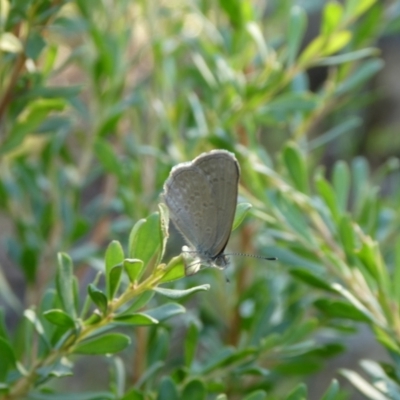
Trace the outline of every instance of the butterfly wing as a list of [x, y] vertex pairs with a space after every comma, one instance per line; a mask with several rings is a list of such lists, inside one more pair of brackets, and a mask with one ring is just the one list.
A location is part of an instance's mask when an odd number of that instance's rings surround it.
[[164, 200], [170, 211], [170, 217], [174, 224], [191, 247], [198, 252], [200, 257], [204, 259], [208, 253], [208, 249], [212, 248], [216, 239], [218, 218], [216, 218], [217, 208], [215, 201], [215, 197], [212, 191], [209, 181], [203, 172], [191, 163], [182, 163], [173, 168], [164, 186]]
[[193, 161], [193, 165], [203, 172], [208, 181], [212, 196], [215, 200], [216, 216], [215, 214], [216, 226], [216, 232], [214, 241], [209, 248], [209, 254], [214, 258], [223, 253], [230, 236], [234, 219], [237, 203], [238, 185], [240, 174], [240, 167], [234, 155], [228, 151], [222, 150], [215, 150], [199, 156]]

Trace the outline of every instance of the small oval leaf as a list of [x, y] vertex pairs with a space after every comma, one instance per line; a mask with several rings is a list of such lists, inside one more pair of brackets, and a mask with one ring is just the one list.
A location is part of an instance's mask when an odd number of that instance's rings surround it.
[[[147, 219], [138, 221], [133, 228], [129, 237], [129, 257], [143, 260], [145, 267], [154, 257], [158, 258], [162, 247], [163, 237], [160, 225], [160, 214], [157, 212], [149, 216]], [[142, 269], [141, 273], [143, 273]]]
[[115, 266], [121, 265], [124, 259], [124, 255], [123, 251], [122, 246], [118, 241], [114, 240], [108, 245], [105, 256], [106, 281], [106, 285], [107, 289], [106, 292], [109, 299], [112, 298], [119, 283], [120, 272], [119, 271], [115, 274], [116, 271], [113, 272], [114, 276], [111, 278], [110, 274], [111, 274]]
[[182, 255], [173, 258], [166, 267], [165, 266], [166, 271], [162, 278], [161, 277], [160, 283], [170, 282], [171, 281], [183, 278], [186, 274], [185, 273], [185, 265], [184, 260]]
[[182, 306], [178, 304], [174, 303], [168, 303], [159, 307], [149, 310], [146, 311], [145, 314], [159, 321], [162, 321], [172, 317], [178, 314], [184, 313], [186, 309]]
[[123, 350], [129, 345], [131, 341], [129, 337], [125, 335], [118, 333], [111, 333], [89, 339], [77, 344], [73, 349], [73, 353], [86, 354], [110, 354], [116, 353]]
[[58, 253], [58, 264], [56, 278], [57, 291], [59, 294], [64, 311], [68, 314], [73, 318], [76, 318], [76, 313], [74, 297], [73, 268], [72, 260], [67, 254], [63, 253]]
[[53, 324], [61, 327], [70, 328], [74, 328], [75, 326], [74, 320], [67, 314], [62, 310], [58, 309], [53, 309], [47, 311], [43, 313], [43, 315], [47, 320]]
[[117, 315], [114, 319], [115, 322], [128, 325], [144, 326], [149, 325], [158, 324], [158, 320], [148, 315], [141, 313], [136, 313], [134, 314], [126, 314], [118, 316]]
[[92, 300], [103, 314], [105, 314], [107, 310], [108, 302], [107, 298], [103, 292], [97, 288], [92, 284], [89, 284], [88, 289], [88, 293], [90, 297]]
[[184, 290], [169, 289], [167, 288], [157, 287], [153, 289], [154, 291], [167, 297], [173, 299], [178, 299], [182, 297], [184, 297], [192, 293], [199, 291], [206, 291], [210, 289], [210, 285], [208, 284], [204, 284]]
[[121, 277], [123, 268], [122, 265], [115, 265], [111, 270], [108, 277], [109, 283], [108, 288], [109, 286], [109, 299], [112, 299], [116, 293], [119, 287], [121, 281]]
[[130, 282], [133, 283], [139, 278], [143, 269], [144, 264], [142, 260], [136, 259], [125, 259], [123, 262], [123, 266], [128, 276]]
[[252, 206], [250, 203], [241, 203], [237, 205], [232, 230], [234, 230], [241, 224], [245, 217], [248, 213]]

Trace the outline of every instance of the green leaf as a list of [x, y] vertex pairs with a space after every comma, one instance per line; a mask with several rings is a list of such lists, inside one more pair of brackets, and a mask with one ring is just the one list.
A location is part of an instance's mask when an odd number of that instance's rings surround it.
[[326, 359], [330, 357], [334, 357], [341, 353], [343, 353], [346, 349], [347, 348], [343, 345], [338, 343], [328, 343], [317, 347], [314, 343], [311, 344], [312, 348], [311, 349], [303, 354], [303, 356], [317, 356], [321, 358]]
[[[160, 216], [158, 212], [156, 212], [146, 219], [139, 220], [135, 225], [132, 230], [129, 237], [129, 257], [142, 260], [146, 267], [152, 258], [158, 259], [162, 246], [163, 238], [160, 226]], [[141, 273], [143, 273], [142, 269]]]
[[197, 286], [187, 289], [181, 290], [164, 288], [160, 287], [155, 287], [153, 290], [158, 293], [169, 298], [173, 299], [177, 299], [181, 298], [198, 291], [207, 291], [211, 288], [209, 284], [204, 284], [202, 285]]
[[389, 400], [393, 397], [386, 397], [382, 392], [377, 389], [371, 384], [369, 383], [362, 377], [357, 373], [351, 370], [341, 369], [340, 374], [350, 381], [353, 386], [355, 387], [369, 399], [372, 400]]
[[350, 41], [352, 37], [352, 33], [349, 31], [341, 31], [339, 32], [335, 32], [334, 34], [330, 35], [328, 42], [323, 45], [322, 50], [322, 54], [323, 56], [327, 56], [329, 55], [337, 52], [346, 46]]
[[353, 192], [352, 190], [353, 198], [353, 208], [356, 213], [360, 213], [364, 202], [365, 202], [369, 188], [369, 182], [370, 170], [369, 165], [367, 161], [364, 157], [355, 157], [352, 162], [351, 167], [353, 178]]
[[269, 54], [268, 46], [265, 39], [261, 26], [254, 21], [250, 21], [246, 26], [246, 29], [257, 46], [258, 56], [262, 61], [263, 62], [268, 63], [268, 52]]
[[299, 49], [303, 40], [305, 31], [307, 26], [307, 15], [302, 8], [295, 4], [290, 11], [290, 18], [288, 26], [288, 38], [287, 42], [288, 52], [288, 65], [290, 66], [294, 65]]
[[[145, 399], [140, 389], [132, 388], [126, 392], [120, 399], [121, 400], [145, 400]], [[115, 396], [113, 396], [113, 399], [115, 399]]]
[[[384, 3], [375, 1], [375, 3], [368, 12], [365, 13], [357, 22], [354, 26], [354, 38], [352, 42], [352, 47], [357, 48], [361, 47], [365, 47], [365, 44], [369, 42], [369, 39], [373, 37], [378, 37], [382, 25], [382, 21], [385, 20], [385, 12], [387, 12], [387, 7]], [[390, 35], [390, 23], [388, 20], [385, 24], [385, 35]]]
[[[312, 359], [305, 360], [303, 359], [295, 359], [295, 360], [288, 362], [290, 363], [278, 364], [276, 368], [277, 373], [289, 376], [302, 376], [315, 373], [320, 370], [322, 367], [320, 362]], [[305, 396], [303, 400], [308, 400]], [[297, 393], [295, 390], [294, 394], [296, 395]], [[302, 399], [304, 397], [299, 397]]]
[[341, 136], [346, 133], [352, 132], [356, 128], [362, 125], [363, 122], [361, 118], [357, 117], [350, 117], [343, 122], [338, 124], [331, 129], [318, 136], [310, 141], [308, 147], [309, 151], [311, 151], [324, 146], [332, 142], [337, 139]]
[[334, 379], [328, 389], [324, 394], [321, 400], [337, 400], [339, 395], [339, 390], [340, 390], [338, 381]]
[[379, 322], [375, 320], [374, 316], [373, 315], [361, 302], [358, 298], [351, 293], [351, 292], [341, 285], [337, 283], [333, 283], [332, 286], [339, 294], [349, 301], [351, 305], [355, 307], [355, 309], [362, 313], [369, 321], [373, 321], [377, 324], [379, 324]]
[[[77, 392], [72, 393], [58, 392], [53, 393], [42, 391], [31, 391], [29, 394], [29, 400], [116, 400], [115, 393], [103, 391], [86, 391], [81, 393]], [[129, 400], [136, 400], [136, 398], [129, 398]]]
[[254, 348], [246, 348], [239, 350], [237, 350], [231, 347], [224, 347], [217, 353], [212, 355], [206, 365], [205, 364], [202, 368], [201, 374], [207, 374], [217, 369], [226, 367], [231, 366], [241, 361], [245, 361], [254, 356], [258, 351]]
[[359, 258], [362, 262], [369, 272], [384, 290], [389, 290], [389, 278], [387, 269], [382, 259], [380, 252], [378, 243], [370, 237], [366, 237], [362, 239], [362, 244], [361, 248], [355, 251]]
[[84, 321], [84, 324], [87, 325], [94, 325], [99, 323], [102, 319], [101, 315], [96, 311], [92, 314], [91, 316]]
[[330, 211], [334, 220], [337, 221], [339, 217], [339, 215], [336, 197], [332, 187], [328, 182], [321, 174], [317, 174], [315, 178], [315, 185], [320, 195], [323, 199], [326, 205]]
[[[8, 341], [9, 338], [5, 321], [5, 307], [1, 307], [0, 310], [0, 337], [3, 338]], [[1, 285], [0, 287], [1, 289]]]
[[109, 292], [109, 298], [112, 299], [117, 292], [119, 288], [121, 280], [121, 277], [123, 269], [122, 265], [115, 265], [111, 270], [109, 276]]
[[285, 146], [283, 153], [283, 157], [287, 169], [296, 189], [304, 193], [309, 193], [308, 177], [307, 168], [304, 156], [303, 156], [295, 143], [291, 142]]
[[44, 365], [36, 370], [37, 374], [43, 379], [54, 377], [58, 377], [72, 376], [73, 374], [72, 368], [73, 364], [66, 357], [62, 357], [64, 358], [59, 359], [54, 362], [47, 365]]
[[63, 309], [74, 321], [77, 317], [75, 306], [76, 303], [74, 299], [74, 290], [73, 267], [72, 260], [67, 254], [63, 253], [58, 253], [58, 264], [56, 276], [56, 282], [57, 292], [61, 300]]
[[123, 262], [123, 266], [128, 276], [129, 280], [131, 283], [135, 283], [140, 275], [143, 269], [143, 265], [144, 265], [143, 261], [138, 259], [125, 259]]
[[64, 98], [71, 101], [76, 100], [76, 98], [81, 92], [83, 88], [83, 85], [70, 85], [68, 86], [42, 86], [34, 88], [29, 92], [31, 97], [34, 96], [48, 100], [56, 100], [59, 102], [63, 101]]
[[44, 312], [43, 315], [48, 321], [55, 325], [62, 327], [68, 328], [73, 328], [75, 327], [75, 323], [73, 319], [67, 314], [62, 310], [57, 309], [53, 309]]
[[206, 400], [207, 394], [206, 389], [202, 381], [198, 380], [199, 379], [194, 379], [187, 383], [183, 390], [182, 394], [182, 398], [184, 399], [199, 400]]
[[368, 10], [377, 0], [347, 0], [345, 3], [345, 15], [347, 19], [353, 19], [357, 18]]
[[257, 390], [252, 392], [243, 399], [244, 400], [266, 400], [267, 398], [267, 393], [263, 390]]
[[165, 362], [159, 361], [155, 361], [157, 362], [152, 362], [152, 363], [142, 375], [136, 384], [136, 386], [140, 387], [146, 383], [147, 381], [151, 381], [154, 376], [161, 371], [161, 370], [164, 366]]
[[[315, 239], [312, 234], [310, 230], [309, 225], [306, 219], [307, 217], [302, 209], [299, 208], [296, 204], [292, 202], [286, 197], [285, 193], [280, 193], [272, 200], [274, 205], [279, 211], [281, 218], [296, 232], [303, 237], [303, 240], [305, 240], [314, 246]], [[277, 250], [273, 255], [280, 259], [284, 260], [283, 257], [291, 251], [284, 249]], [[304, 259], [307, 257], [296, 257], [291, 260], [297, 265], [307, 261]]]
[[166, 271], [159, 283], [164, 283], [179, 279], [180, 279], [186, 276], [184, 259], [182, 255], [173, 258], [165, 268]]
[[134, 314], [125, 314], [114, 317], [114, 321], [122, 324], [129, 325], [144, 326], [158, 324], [159, 321], [154, 318], [153, 318], [148, 315], [141, 313], [136, 313]]
[[88, 293], [90, 297], [92, 300], [103, 314], [107, 314], [108, 302], [106, 295], [92, 284], [88, 284]]
[[322, 34], [326, 37], [333, 33], [339, 27], [343, 14], [343, 8], [341, 4], [337, 2], [330, 1], [325, 5], [323, 13], [322, 28]]
[[144, 292], [135, 298], [131, 305], [123, 312], [126, 313], [131, 313], [140, 309], [144, 307], [153, 297], [155, 293], [154, 291], [150, 290]]
[[55, 44], [51, 44], [49, 43], [47, 47], [43, 53], [43, 55], [41, 59], [41, 69], [44, 76], [49, 76], [55, 68], [55, 64], [58, 60], [59, 48], [60, 47]]
[[[269, 113], [276, 113], [276, 117], [280, 119], [288, 117], [297, 111], [313, 111], [317, 106], [319, 101], [318, 96], [312, 94], [303, 90], [304, 91], [299, 92], [295, 92], [287, 93], [281, 95], [262, 107], [261, 110], [262, 114]], [[289, 145], [293, 144], [292, 141]]]
[[39, 262], [39, 252], [37, 248], [33, 248], [28, 246], [23, 247], [20, 262], [24, 273], [27, 280], [30, 284], [34, 284], [36, 281], [36, 273]]
[[21, 42], [13, 33], [9, 32], [2, 32], [0, 35], [0, 51], [5, 52], [15, 53], [19, 53], [23, 51], [23, 46]]
[[159, 321], [163, 321], [170, 318], [174, 316], [185, 312], [185, 308], [182, 306], [178, 304], [174, 303], [168, 303], [158, 307], [150, 310], [146, 310], [145, 314]]
[[378, 342], [382, 344], [387, 350], [395, 353], [400, 356], [400, 348], [398, 344], [394, 338], [384, 330], [379, 327], [375, 325], [373, 328], [375, 336]]
[[179, 398], [178, 390], [176, 386], [174, 381], [170, 378], [172, 377], [166, 376], [168, 377], [163, 377], [160, 384], [158, 392], [157, 400], [178, 400], [182, 398], [180, 396]]
[[356, 321], [366, 322], [370, 322], [370, 318], [369, 318], [362, 312], [350, 303], [339, 300], [327, 299], [318, 299], [314, 304], [317, 308], [331, 318], [343, 318], [350, 319]]
[[307, 400], [308, 397], [307, 392], [307, 388], [305, 384], [301, 383], [286, 397], [286, 400]]
[[[107, 289], [107, 296], [111, 299], [115, 293], [115, 284], [120, 282], [119, 281], [115, 282], [111, 282], [110, 278], [111, 270], [116, 266], [121, 266], [124, 260], [124, 254], [122, 246], [118, 241], [114, 240], [108, 245], [105, 256], [106, 281]], [[114, 287], [110, 287], [113, 283]]]
[[354, 253], [356, 244], [355, 241], [355, 235], [353, 225], [353, 223], [351, 219], [348, 215], [344, 215], [339, 222], [338, 230], [340, 238], [348, 260], [353, 263], [354, 259]]
[[366, 82], [384, 67], [384, 61], [377, 59], [372, 59], [374, 60], [369, 60], [363, 63], [358, 67], [355, 70], [351, 76], [337, 86], [335, 93], [340, 96], [345, 93], [349, 93], [353, 91], [360, 86]]
[[[377, 48], [364, 48], [364, 49], [343, 53], [339, 53], [339, 54], [321, 59], [314, 63], [315, 66], [333, 66], [353, 62], [370, 57], [375, 57], [379, 55]], [[352, 117], [352, 119], [356, 119], [358, 117]]]
[[282, 337], [276, 333], [273, 333], [261, 339], [260, 344], [260, 348], [264, 351], [270, 351], [281, 344], [282, 342]]
[[393, 280], [392, 278], [393, 292], [394, 298], [397, 304], [400, 304], [400, 237], [398, 237], [395, 243], [394, 250], [395, 248], [395, 255], [393, 265], [394, 269]]
[[[284, 338], [280, 337], [278, 338], [281, 342], [283, 341], [289, 344], [290, 343], [303, 342], [294, 345], [295, 349], [295, 353], [299, 353], [304, 354], [309, 350], [307, 347], [309, 343], [307, 340], [315, 331], [319, 325], [318, 319], [313, 318], [309, 318], [303, 322], [296, 322], [296, 329], [288, 329], [286, 333]], [[270, 340], [274, 341], [274, 337], [272, 334]]]
[[251, 5], [246, 2], [239, 0], [219, 0], [219, 4], [223, 10], [224, 10], [228, 17], [230, 22], [235, 29], [239, 30], [243, 28], [248, 21], [252, 19], [252, 9]]
[[9, 134], [3, 142], [0, 149], [0, 155], [5, 154], [15, 149], [22, 144], [24, 139], [27, 135], [35, 133], [38, 128], [50, 113], [54, 111], [62, 111], [67, 103], [62, 99], [44, 99], [42, 98], [30, 103], [28, 107], [20, 115], [17, 121], [13, 124], [11, 132]]
[[6, 381], [7, 373], [10, 368], [15, 368], [16, 366], [16, 357], [13, 349], [10, 344], [4, 337], [0, 337], [0, 352], [1, 356], [0, 369], [0, 382], [4, 382]]
[[350, 31], [339, 31], [327, 36], [322, 35], [315, 38], [306, 48], [300, 56], [299, 60], [299, 64], [303, 67], [310, 65], [321, 57], [330, 55], [340, 50], [350, 42], [352, 36]]
[[113, 354], [123, 350], [129, 345], [131, 341], [129, 337], [125, 335], [118, 333], [111, 333], [109, 334], [105, 334], [94, 338], [88, 339], [75, 345], [73, 348], [73, 353], [84, 354]]
[[201, 53], [194, 51], [192, 51], [192, 59], [194, 64], [198, 70], [202, 77], [206, 83], [210, 88], [215, 90], [218, 86], [216, 79], [213, 74], [207, 63]]
[[157, 263], [158, 264], [160, 263], [164, 256], [166, 247], [167, 245], [169, 234], [169, 211], [167, 206], [163, 203], [159, 203], [158, 205], [160, 216], [160, 225], [162, 236], [162, 246]]
[[205, 136], [209, 131], [207, 124], [207, 120], [205, 116], [205, 112], [203, 104], [200, 100], [198, 96], [194, 91], [190, 91], [188, 95], [188, 100], [191, 110], [193, 117], [194, 117], [196, 129], [195, 129], [197, 136], [201, 137]]
[[[21, 303], [22, 299], [19, 299], [17, 295], [13, 290], [10, 284], [0, 269], [0, 298], [3, 302], [8, 307], [14, 311], [19, 314], [23, 308]], [[0, 336], [4, 336], [5, 332], [4, 313], [3, 315], [4, 309], [0, 309]], [[0, 196], [1, 198], [1, 193]]]
[[184, 345], [185, 345], [185, 353], [184, 351], [185, 359], [185, 365], [189, 368], [191, 367], [192, 363], [195, 358], [197, 347], [198, 340], [199, 336], [199, 329], [197, 325], [192, 322], [189, 326], [186, 333]]
[[347, 209], [348, 204], [350, 189], [350, 180], [351, 180], [349, 167], [346, 163], [342, 161], [337, 161], [334, 166], [332, 182], [333, 180], [333, 186], [336, 196], [336, 203], [339, 211], [342, 215]]
[[236, 208], [236, 210], [233, 225], [232, 230], [235, 230], [242, 222], [252, 207], [253, 206], [249, 203], [239, 203]]
[[32, 31], [29, 35], [25, 46], [25, 52], [28, 58], [30, 58], [33, 60], [37, 60], [37, 59], [42, 51], [46, 45], [46, 43], [41, 32]]
[[[93, 300], [91, 298], [89, 294], [90, 293], [87, 293], [82, 307], [81, 309], [80, 316], [81, 319], [85, 319], [92, 305]], [[93, 280], [92, 285], [95, 289], [99, 281], [101, 276], [104, 275], [102, 271], [98, 271], [94, 279]]]
[[310, 271], [303, 268], [294, 268], [289, 270], [290, 274], [299, 279], [310, 285], [319, 289], [321, 289], [332, 292], [336, 291], [331, 287], [330, 283], [325, 281], [319, 277], [312, 273]]
[[121, 164], [114, 149], [113, 149], [111, 144], [104, 139], [98, 138], [94, 146], [94, 150], [96, 155], [103, 167], [106, 172], [113, 174], [117, 176], [121, 176], [121, 170], [122, 172]]
[[46, 335], [43, 325], [34, 310], [28, 309], [26, 309], [23, 314], [26, 319], [31, 325], [39, 336], [40, 340], [41, 349], [41, 353], [47, 354], [50, 348], [51, 348], [50, 344], [49, 339]]

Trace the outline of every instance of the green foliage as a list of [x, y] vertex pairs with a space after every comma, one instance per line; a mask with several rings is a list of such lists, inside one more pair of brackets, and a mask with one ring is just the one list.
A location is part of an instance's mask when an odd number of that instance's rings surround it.
[[[346, 350], [346, 337], [364, 323], [390, 357], [390, 361], [362, 360], [363, 375], [344, 367], [339, 372], [368, 399], [400, 398], [400, 252], [398, 191], [381, 189], [398, 173], [400, 162], [393, 158], [375, 171], [364, 157], [356, 157], [343, 143], [364, 128], [362, 114], [373, 98], [364, 88], [384, 65], [374, 44], [386, 33], [399, 32], [398, 0], [390, 7], [375, 0], [358, 0], [315, 2], [322, 11], [319, 32], [309, 43], [304, 42], [310, 18], [307, 10], [288, 1], [252, 2], [233, 0], [158, 3], [143, 1], [64, 0], [0, 1], [0, 211], [10, 229], [3, 235], [9, 266], [20, 272], [26, 284], [24, 297], [8, 281], [2, 267], [0, 271], [0, 297], [5, 307], [0, 310], [0, 399], [66, 399], [308, 399], [307, 382], [334, 356]], [[172, 166], [213, 148], [225, 148], [236, 153], [241, 167], [240, 193], [232, 240], [242, 252], [255, 252], [264, 257], [279, 257], [278, 263], [250, 259], [234, 261], [224, 273], [207, 268], [189, 277], [186, 260], [170, 242], [168, 209], [159, 202], [159, 194]], [[81, 354], [94, 356], [83, 359], [89, 372], [100, 357], [108, 364], [110, 374], [93, 389], [84, 382], [82, 392], [75, 393], [59, 378], [76, 376], [75, 363]], [[327, 78], [317, 90], [311, 92], [307, 73], [314, 67], [327, 68]], [[331, 383], [320, 400], [345, 399], [346, 395], [332, 375]], [[322, 166], [324, 149], [344, 149], [327, 173]], [[8, 326], [10, 310], [19, 317], [13, 326]]]

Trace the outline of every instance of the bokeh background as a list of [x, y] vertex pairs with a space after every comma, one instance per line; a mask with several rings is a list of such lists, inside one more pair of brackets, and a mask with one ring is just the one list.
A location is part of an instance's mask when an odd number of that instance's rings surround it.
[[[232, 237], [229, 250], [279, 257], [277, 264], [235, 258], [226, 273], [208, 270], [174, 283], [176, 289], [211, 282], [211, 290], [181, 301], [187, 309], [185, 316], [177, 316], [159, 327], [128, 330], [134, 344], [117, 359], [125, 365], [127, 387], [134, 384], [149, 396], [159, 390], [163, 377], [170, 376], [178, 382], [183, 354], [182, 344], [190, 329], [196, 329], [199, 339], [197, 351], [198, 365], [207, 364], [209, 355], [226, 345], [238, 349], [251, 336], [254, 343], [272, 333], [283, 335], [308, 325], [306, 336], [315, 343], [313, 359], [281, 343], [286, 352], [260, 356], [260, 381], [252, 377], [251, 388], [265, 390], [274, 398], [280, 398], [299, 382], [307, 382], [310, 399], [320, 399], [334, 377], [340, 380], [343, 391], [338, 398], [392, 398], [368, 396], [336, 372], [341, 368], [360, 371], [359, 360], [366, 358], [390, 363], [394, 360], [364, 321], [347, 320], [340, 328], [313, 306], [320, 293], [289, 274], [290, 267], [307, 265], [324, 270], [324, 262], [314, 260], [319, 250], [301, 247], [301, 223], [296, 237], [275, 214], [278, 196], [303, 187], [311, 199], [322, 195], [317, 176], [340, 187], [338, 160], [353, 173], [350, 193], [344, 207], [368, 235], [382, 244], [382, 253], [393, 267], [399, 219], [400, 87], [400, 1], [272, 1], [206, 0], [190, 1], [34, 0], [26, 1], [0, 0], [0, 302], [8, 331], [17, 338], [26, 327], [21, 323], [24, 309], [40, 304], [44, 294], [53, 284], [57, 252], [64, 251], [73, 259], [81, 297], [101, 266], [106, 246], [112, 240], [119, 240], [125, 247], [133, 224], [156, 210], [162, 186], [172, 166], [215, 148], [225, 148], [236, 153], [243, 169], [239, 201], [253, 203], [254, 210]], [[117, 361], [92, 357], [75, 358], [74, 376], [50, 383], [53, 390], [72, 391], [107, 390]], [[245, 398], [235, 383], [234, 366], [222, 366], [207, 386], [210, 393], [226, 390], [229, 399]], [[296, 182], [296, 163], [291, 171], [291, 150], [300, 155], [307, 168], [305, 182]], [[183, 241], [172, 228], [165, 260], [179, 253]], [[140, 382], [147, 370], [160, 359], [165, 366], [152, 372], [150, 381]], [[279, 177], [268, 172], [265, 182], [251, 171], [260, 171], [263, 165]], [[296, 216], [287, 204], [288, 215], [296, 231]], [[338, 277], [327, 272], [325, 282], [332, 282]], [[318, 345], [335, 342], [324, 353]], [[310, 319], [320, 321], [310, 328]], [[154, 305], [164, 301], [154, 298]]]

